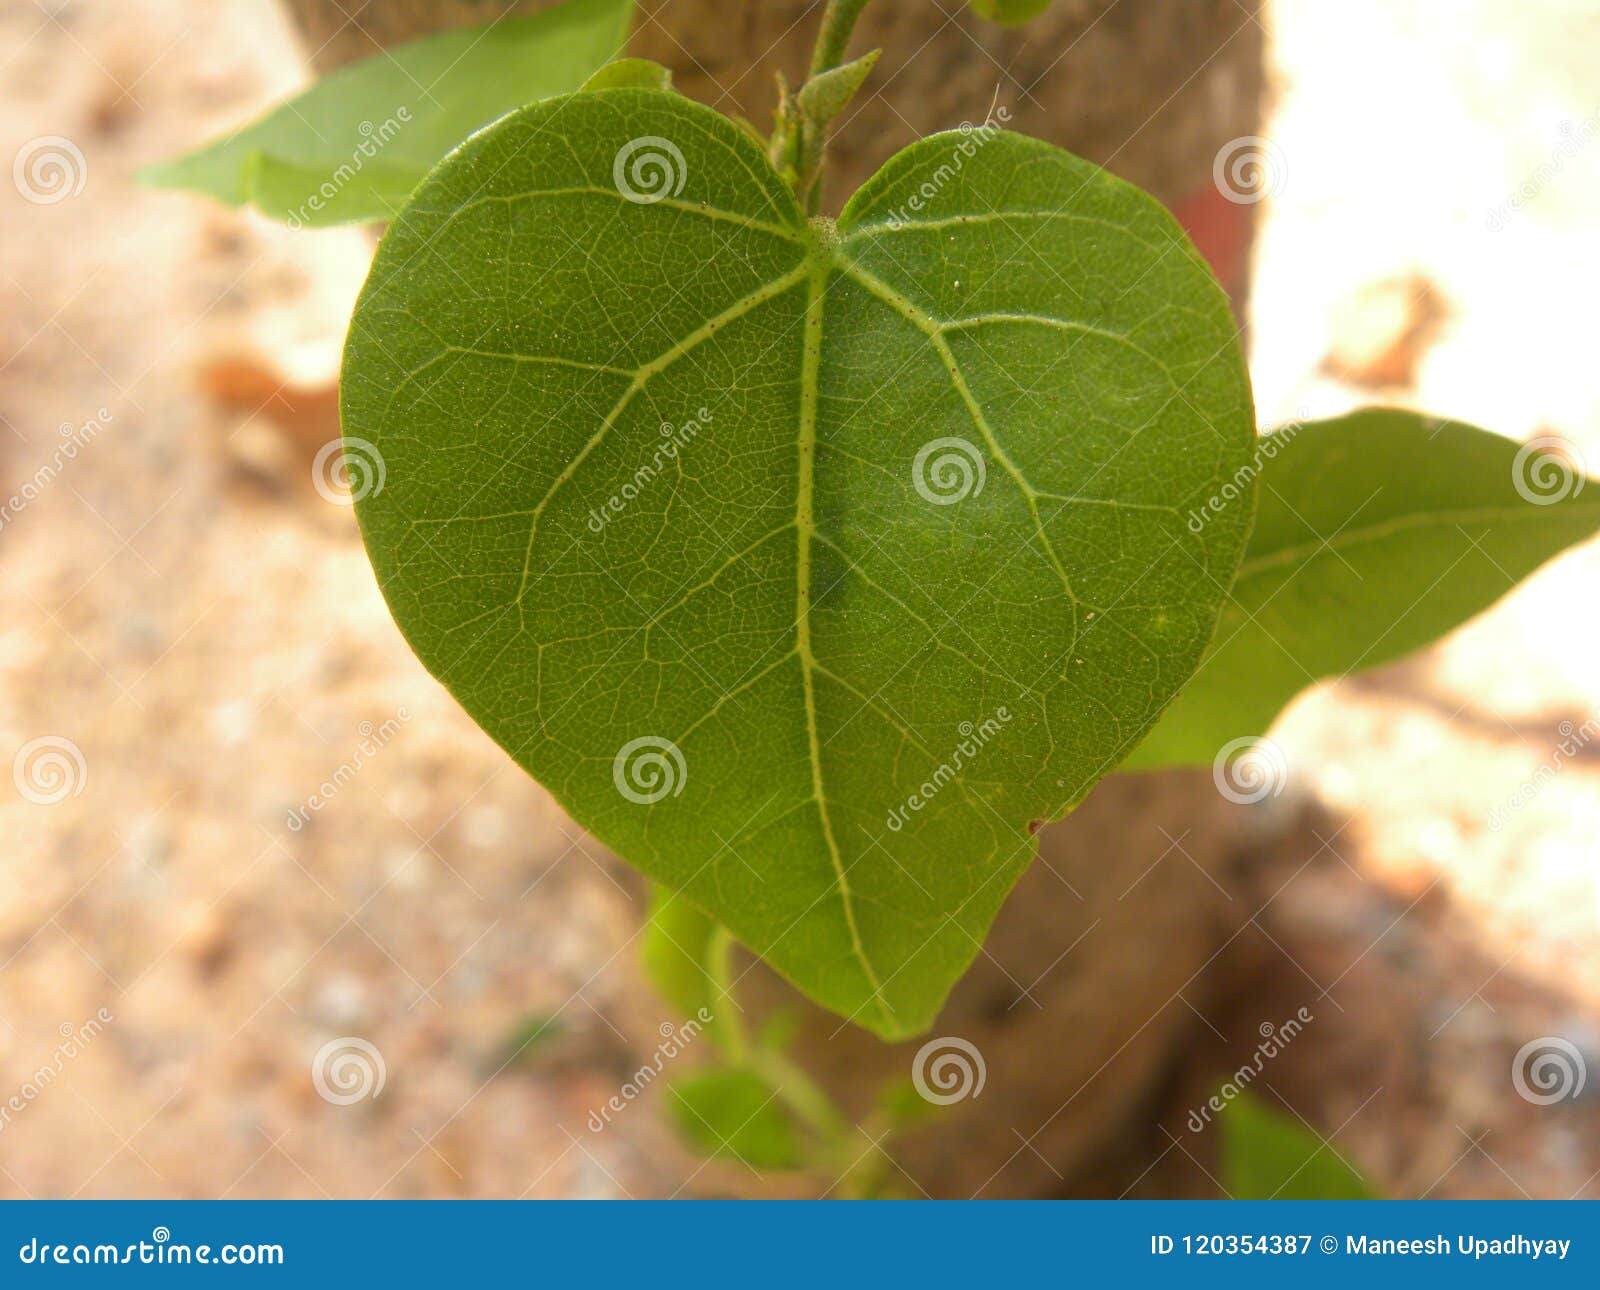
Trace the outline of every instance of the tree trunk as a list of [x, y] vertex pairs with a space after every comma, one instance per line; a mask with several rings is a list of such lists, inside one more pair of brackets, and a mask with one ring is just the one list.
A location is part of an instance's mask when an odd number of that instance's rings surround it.
[[[933, 1129], [895, 1150], [904, 1189], [948, 1196], [1069, 1194], [1103, 1187], [1116, 1171], [1082, 1179], [1153, 1122], [1152, 1107], [1164, 1092], [1226, 992], [1222, 954], [1251, 912], [1229, 867], [1249, 860], [1239, 841], [1239, 819], [1203, 773], [1115, 777], [1100, 786], [1071, 819], [1042, 833], [1040, 858], [1012, 895], [973, 970], [958, 986], [934, 1033], [976, 1044], [987, 1072], [982, 1095], [942, 1113]], [[985, 119], [996, 105], [1010, 111], [1010, 127], [1060, 144], [1145, 187], [1177, 211], [1238, 302], [1244, 296], [1251, 207], [1223, 201], [1212, 183], [1213, 160], [1225, 142], [1258, 132], [1264, 36], [1255, 16], [1235, 0], [1189, 0], [1162, 4], [1060, 0], [1041, 18], [1020, 29], [1005, 30], [971, 15], [959, 0], [882, 0], [867, 7], [851, 48], [886, 50], [861, 100], [841, 121], [830, 151], [828, 206], [834, 207], [893, 152], [927, 132]], [[775, 70], [797, 82], [806, 66], [820, 0], [775, 0], [731, 6], [725, 0], [646, 0], [630, 52], [668, 64], [685, 94], [764, 126], [771, 119]], [[544, 5], [538, 0], [372, 0], [352, 22], [345, 0], [287, 0], [320, 71], [431, 31]], [[819, 1012], [808, 1020], [803, 1058], [854, 1109], [887, 1079], [907, 1077], [918, 1045], [888, 1046]], [[769, 1002], [793, 996], [764, 976], [753, 993]]]

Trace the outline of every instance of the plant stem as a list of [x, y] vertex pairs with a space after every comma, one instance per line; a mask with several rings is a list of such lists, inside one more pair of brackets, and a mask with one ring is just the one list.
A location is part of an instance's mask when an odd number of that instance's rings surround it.
[[855, 25], [868, 0], [828, 0], [814, 50], [810, 72], [812, 76], [829, 70], [841, 64]]
[[716, 993], [719, 1026], [729, 1060], [735, 1065], [746, 1064], [749, 1048], [742, 1016], [734, 998], [731, 959], [734, 940], [727, 928], [718, 923], [707, 945], [705, 968]]

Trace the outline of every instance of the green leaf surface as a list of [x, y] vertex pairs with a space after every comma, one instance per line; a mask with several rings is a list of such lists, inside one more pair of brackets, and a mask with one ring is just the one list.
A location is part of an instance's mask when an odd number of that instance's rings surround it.
[[757, 1169], [790, 1169], [802, 1163], [795, 1125], [775, 1092], [760, 1076], [746, 1069], [722, 1069], [675, 1080], [668, 1088], [669, 1119], [689, 1146], [701, 1155], [737, 1159]]
[[1221, 1183], [1228, 1197], [1237, 1200], [1346, 1200], [1377, 1199], [1377, 1193], [1363, 1177], [1334, 1150], [1297, 1120], [1270, 1108], [1247, 1092], [1228, 1103], [1218, 1119], [1221, 1135]]
[[926, 1028], [1034, 851], [1031, 823], [1062, 816], [1138, 741], [1199, 660], [1246, 540], [1247, 507], [1193, 534], [1182, 520], [1247, 462], [1254, 439], [1248, 382], [1224, 297], [1170, 216], [1148, 196], [1057, 148], [995, 130], [933, 136], [899, 154], [850, 201], [839, 221], [807, 221], [755, 142], [724, 117], [673, 94], [616, 89], [535, 104], [479, 134], [431, 175], [384, 239], [353, 319], [341, 382], [348, 451], [381, 454], [387, 484], [357, 502], [368, 551], [397, 622], [420, 657], [486, 730], [596, 836], [658, 881], [682, 891], [813, 998], [885, 1037]]
[[613, 88], [644, 88], [667, 90], [672, 89], [672, 74], [669, 68], [652, 60], [640, 58], [623, 58], [607, 64], [592, 75], [581, 88], [585, 91]]
[[532, 100], [574, 91], [620, 51], [633, 13], [633, 0], [567, 0], [540, 12], [421, 38], [333, 72], [258, 120], [187, 155], [143, 169], [139, 180], [154, 187], [200, 191], [231, 205], [252, 204], [269, 216], [301, 228], [391, 217], [434, 163], [477, 128]]
[[[1368, 409], [1334, 420], [1291, 427], [1263, 438], [1257, 452], [1259, 499], [1257, 522], [1210, 651], [1199, 671], [1124, 769], [1209, 764], [1230, 740], [1263, 734], [1285, 705], [1309, 684], [1392, 661], [1448, 633], [1488, 607], [1545, 561], [1600, 529], [1600, 487], [1582, 478], [1544, 444], [1525, 446], [1464, 424], [1397, 410]], [[1217, 506], [1190, 514], [1190, 526], [1210, 524], [1232, 505], [1220, 494]]]

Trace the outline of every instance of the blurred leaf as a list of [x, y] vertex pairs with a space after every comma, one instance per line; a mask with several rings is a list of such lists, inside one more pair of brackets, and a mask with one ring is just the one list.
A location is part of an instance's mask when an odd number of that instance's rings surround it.
[[[659, 884], [652, 884], [651, 905], [645, 926], [641, 957], [646, 976], [670, 1005], [686, 1019], [696, 1017], [703, 1011], [714, 1019], [719, 1003], [715, 984], [707, 969], [713, 939], [719, 930], [715, 921], [680, 895]], [[715, 1024], [708, 1025], [708, 1034], [716, 1038]]]
[[913, 1081], [909, 1078], [892, 1082], [879, 1093], [878, 1103], [892, 1132], [899, 1132], [911, 1128], [928, 1120], [938, 1108], [918, 1092]]
[[182, 157], [145, 168], [138, 177], [149, 186], [200, 191], [231, 205], [254, 204], [265, 214], [299, 228], [392, 217], [423, 176], [443, 155], [478, 128], [528, 101], [574, 91], [621, 49], [632, 14], [634, 0], [568, 0], [543, 11], [420, 38], [333, 72], [252, 124]]
[[637, 88], [672, 90], [672, 74], [669, 68], [652, 60], [640, 58], [623, 58], [607, 64], [594, 73], [581, 87], [585, 91], [613, 88]]
[[793, 1123], [770, 1085], [748, 1070], [718, 1070], [675, 1081], [668, 1088], [669, 1108], [672, 1122], [689, 1146], [702, 1155], [740, 1159], [758, 1169], [793, 1169], [800, 1164], [800, 1151]]
[[1220, 1112], [1222, 1186], [1230, 1198], [1238, 1200], [1320, 1200], [1375, 1199], [1378, 1195], [1365, 1179], [1297, 1121], [1268, 1107], [1250, 1093], [1241, 1093]]
[[503, 1045], [501, 1064], [522, 1064], [536, 1061], [547, 1053], [548, 1048], [567, 1033], [565, 1024], [556, 1015], [534, 1014], [525, 1018], [516, 1026]]
[[[1367, 409], [1342, 418], [1286, 428], [1259, 441], [1259, 510], [1248, 548], [1206, 660], [1123, 769], [1208, 763], [1234, 738], [1264, 734], [1284, 705], [1313, 682], [1386, 663], [1435, 640], [1487, 608], [1545, 561], [1600, 529], [1600, 486], [1575, 473], [1545, 445], [1523, 445], [1464, 424], [1397, 410]], [[1247, 489], [1240, 499], [1189, 512], [1190, 528], [1216, 522], [1218, 513], [1250, 505]]]
[[972, 8], [983, 17], [1006, 26], [1020, 25], [1029, 21], [1043, 13], [1051, 4], [1053, 0], [970, 0]]

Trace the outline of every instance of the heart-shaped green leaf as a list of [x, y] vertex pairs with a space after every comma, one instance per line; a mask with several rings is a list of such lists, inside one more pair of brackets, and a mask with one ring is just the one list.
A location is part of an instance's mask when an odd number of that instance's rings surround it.
[[450, 149], [480, 126], [533, 99], [576, 90], [621, 50], [633, 12], [633, 0], [564, 0], [537, 13], [505, 17], [481, 26], [454, 28], [389, 49], [334, 72], [250, 125], [181, 157], [146, 168], [138, 178], [151, 186], [202, 191], [230, 205], [252, 204], [266, 215], [301, 228], [390, 218], [431, 167]]
[[[1263, 734], [1285, 705], [1309, 684], [1390, 662], [1436, 639], [1480, 613], [1557, 552], [1600, 531], [1600, 486], [1595, 486], [1547, 439], [1521, 444], [1464, 424], [1395, 409], [1368, 409], [1334, 420], [1287, 427], [1262, 439], [1251, 472], [1259, 474], [1259, 512], [1243, 563], [1222, 615], [1213, 647], [1192, 681], [1125, 765], [1130, 769], [1209, 764], [1229, 742]], [[1231, 485], [1187, 518], [1192, 528], [1204, 526], [1229, 507], [1250, 502]]]
[[1183, 519], [1247, 462], [1254, 437], [1248, 381], [1224, 297], [1169, 215], [1147, 195], [1048, 145], [989, 129], [933, 136], [897, 155], [832, 221], [807, 221], [753, 139], [712, 110], [666, 93], [623, 88], [547, 101], [508, 116], [455, 151], [423, 184], [382, 243], [351, 328], [342, 377], [347, 454], [382, 459], [358, 510], [369, 553], [397, 621], [421, 658], [482, 726], [599, 838], [658, 881], [684, 892], [811, 996], [886, 1037], [926, 1028], [1034, 850], [1030, 823], [1063, 815], [1135, 744], [1198, 662], [1245, 543], [1248, 506], [1194, 534]]

